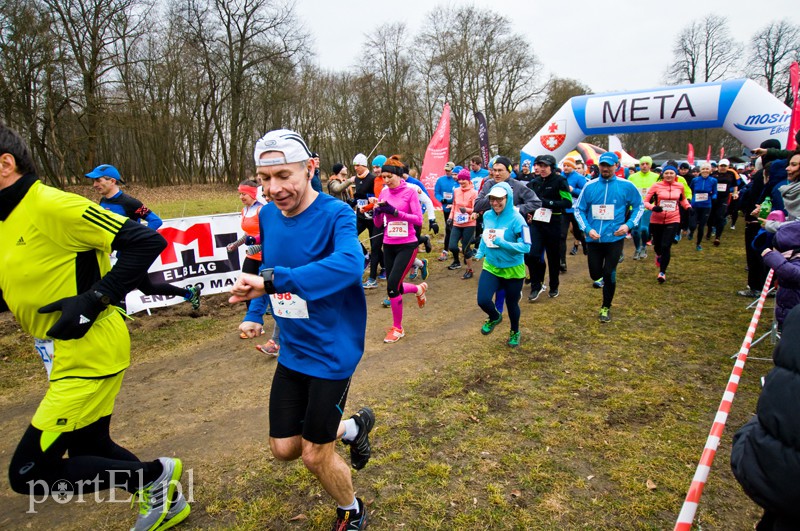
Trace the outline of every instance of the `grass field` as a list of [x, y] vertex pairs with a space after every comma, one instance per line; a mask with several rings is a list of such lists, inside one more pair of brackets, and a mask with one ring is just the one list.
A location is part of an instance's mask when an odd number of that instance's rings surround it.
[[[353, 473], [356, 489], [369, 505], [373, 529], [667, 529], [673, 527], [710, 428], [752, 312], [735, 292], [745, 286], [742, 232], [726, 229], [722, 246], [697, 253], [686, 241], [676, 246], [666, 285], [657, 285], [652, 259], [634, 263], [631, 244], [626, 245], [627, 260], [620, 265], [612, 322], [602, 326], [597, 319], [601, 293], [591, 288], [583, 256], [569, 257], [570, 271], [562, 276], [561, 297], [523, 305], [521, 347], [506, 348], [507, 323], [487, 337], [477, 333], [484, 315], [475, 305], [475, 280], [466, 283], [431, 256], [430, 302], [423, 311], [407, 310], [408, 336], [393, 346], [380, 343], [390, 314], [379, 306], [384, 290], [370, 290], [366, 354], [353, 380], [348, 411], [368, 402], [379, 416], [373, 435], [374, 456], [365, 470]], [[206, 298], [200, 316], [192, 319], [181, 306], [139, 316], [131, 325], [134, 364], [125, 383], [119, 428], [129, 445], [158, 452], [165, 446], [188, 457], [195, 469], [203, 471], [191, 517], [182, 528], [266, 529], [327, 529], [332, 514], [331, 501], [301, 463], [276, 463], [270, 456], [261, 427], [229, 428], [230, 423], [265, 411], [264, 389], [250, 389], [269, 377], [272, 367], [233, 334], [242, 312], [228, 307], [222, 295]], [[773, 363], [749, 360], [695, 521], [698, 529], [751, 529], [761, 511], [745, 497], [729, 470], [731, 436], [753, 414], [761, 378]], [[24, 417], [17, 409], [44, 391], [40, 365], [26, 338], [8, 317], [0, 318], [0, 402], [8, 413], [0, 424], [6, 428], [1, 463], [6, 466]], [[202, 438], [176, 424], [166, 431], [150, 428], [152, 411], [142, 407], [150, 372], [173, 375], [172, 391], [203, 412], [205, 430]], [[178, 190], [178, 200], [157, 190], [132, 192], [159, 213], [179, 211], [186, 215], [238, 210], [235, 190], [193, 188]], [[6, 525], [73, 529], [79, 520], [96, 529], [121, 529], [119, 518], [131, 516], [124, 507], [57, 508], [37, 520], [23, 515]], [[11, 514], [21, 506], [5, 483], [0, 492], [0, 506]], [[205, 368], [203, 356], [237, 361]], [[770, 357], [770, 344], [756, 346], [752, 356]], [[766, 310], [759, 333], [772, 322]]]

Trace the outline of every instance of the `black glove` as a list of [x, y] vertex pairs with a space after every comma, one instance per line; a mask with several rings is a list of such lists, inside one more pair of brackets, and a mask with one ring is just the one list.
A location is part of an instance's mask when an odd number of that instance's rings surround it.
[[466, 213], [467, 211], [465, 207], [460, 207], [459, 210], [462, 213]]
[[75, 296], [63, 298], [40, 308], [37, 313], [46, 314], [59, 311], [63, 314], [46, 333], [51, 338], [62, 340], [69, 340], [82, 338], [89, 330], [98, 316], [107, 306], [99, 299], [103, 295], [93, 289]]
[[440, 229], [435, 219], [430, 219], [429, 222], [429, 230], [431, 230], [434, 234], [438, 235]]
[[248, 235], [248, 236], [245, 237], [244, 244], [249, 246], [254, 245], [257, 243], [256, 238]]
[[661, 205], [657, 205], [652, 208], [653, 213], [654, 212], [659, 213], [663, 211], [663, 207], [659, 206]]
[[544, 200], [543, 203], [547, 207], [552, 209], [554, 202], [553, 200]]
[[447, 227], [452, 229], [453, 225], [453, 221], [452, 219], [448, 219], [446, 222]]
[[379, 203], [378, 206], [373, 209], [373, 213], [388, 215], [397, 216], [398, 212], [396, 208], [391, 205], [387, 203]]

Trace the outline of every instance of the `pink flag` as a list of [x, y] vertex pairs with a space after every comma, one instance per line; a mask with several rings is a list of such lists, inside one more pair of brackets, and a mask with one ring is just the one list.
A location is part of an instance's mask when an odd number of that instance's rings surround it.
[[721, 160], [726, 157], [724, 157], [724, 147], [721, 147], [720, 150], [720, 156], [719, 160]]
[[694, 165], [694, 149], [692, 144], [688, 142], [687, 151], [687, 161], [690, 165]]
[[800, 85], [800, 68], [795, 60], [790, 67], [790, 79], [793, 101], [793, 105], [792, 116], [786, 145], [788, 150], [793, 150], [797, 148], [797, 144], [795, 137], [800, 127], [800, 101], [798, 98], [798, 89]]
[[420, 179], [428, 191], [435, 206], [440, 208], [441, 204], [436, 199], [434, 193], [435, 185], [438, 178], [444, 174], [444, 167], [449, 157], [450, 119], [450, 105], [446, 102], [438, 125], [428, 145], [424, 159]]
[[711, 151], [712, 149], [710, 144], [708, 147], [708, 148], [706, 160], [707, 163], [710, 163], [711, 159]]

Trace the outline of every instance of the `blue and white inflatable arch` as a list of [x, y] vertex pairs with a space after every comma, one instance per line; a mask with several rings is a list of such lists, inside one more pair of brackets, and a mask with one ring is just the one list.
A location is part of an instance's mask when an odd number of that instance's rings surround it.
[[791, 118], [791, 110], [773, 95], [751, 80], [741, 79], [728, 81], [700, 84], [671, 86], [639, 91], [578, 96], [569, 100], [522, 149], [520, 160], [533, 159], [538, 155], [551, 154], [559, 161], [584, 138], [590, 135], [715, 128], [723, 128], [749, 148], [758, 147], [765, 139], [776, 138], [785, 146]]

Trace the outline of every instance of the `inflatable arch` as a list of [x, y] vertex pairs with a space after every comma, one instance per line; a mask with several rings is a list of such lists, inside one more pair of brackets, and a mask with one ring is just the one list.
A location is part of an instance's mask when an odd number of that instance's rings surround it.
[[723, 128], [750, 149], [757, 148], [765, 139], [776, 138], [785, 146], [791, 119], [791, 109], [752, 80], [740, 79], [713, 83], [670, 86], [638, 91], [579, 96], [570, 99], [522, 149], [520, 160], [531, 159], [543, 154], [552, 154], [558, 161], [574, 148], [583, 138], [590, 135], [715, 128]]

